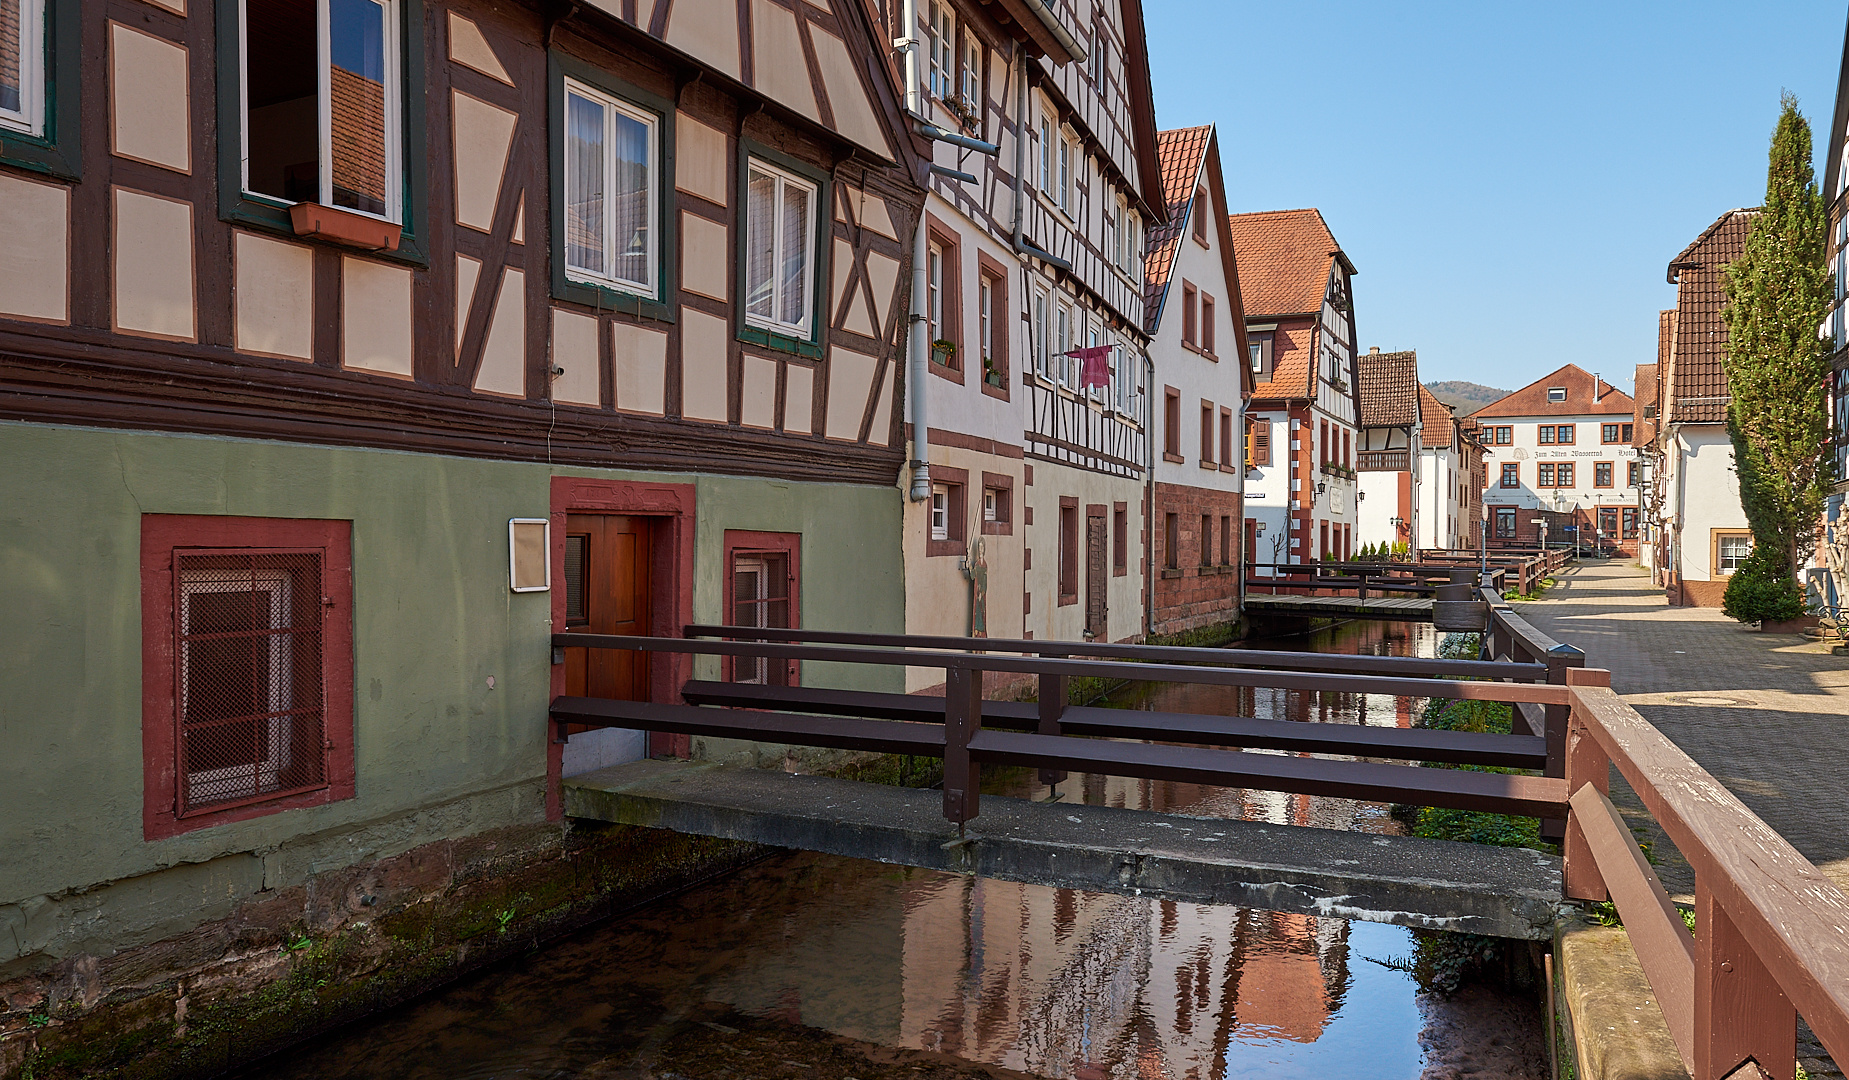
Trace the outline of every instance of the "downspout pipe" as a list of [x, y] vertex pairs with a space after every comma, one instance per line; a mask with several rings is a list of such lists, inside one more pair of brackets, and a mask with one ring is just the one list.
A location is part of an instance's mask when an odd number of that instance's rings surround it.
[[[1154, 452], [1153, 401], [1154, 371], [1153, 358], [1145, 345], [1143, 356], [1145, 378], [1144, 413], [1146, 491], [1145, 496], [1145, 528], [1144, 539], [1145, 595], [1144, 634], [1145, 640], [1153, 634], [1153, 620], [1155, 600], [1155, 564], [1152, 551], [1154, 531], [1153, 510], [1154, 472]], [[1242, 571], [1239, 578], [1243, 582], [1244, 575]]]
[[1088, 57], [1088, 50], [1078, 42], [1062, 24], [1052, 10], [1050, 0], [1027, 0], [1027, 6], [1067, 53], [1073, 63], [1084, 63]]
[[[1024, 237], [1024, 178], [1026, 166], [1025, 151], [1028, 123], [1028, 103], [1026, 79], [1026, 56], [1017, 44], [1015, 51], [1015, 58], [1017, 69], [1017, 125], [1014, 156], [1012, 246], [1017, 255], [1026, 255], [1070, 273], [1074, 270], [1071, 263], [1027, 241]], [[1034, 0], [1030, 0], [1030, 6], [1034, 6]]]
[[905, 91], [904, 101], [907, 112], [914, 116], [924, 116], [919, 67], [917, 25], [918, 19], [917, 0], [904, 0], [901, 19], [905, 34], [893, 40], [893, 47], [903, 54], [903, 75]]
[[928, 283], [927, 264], [927, 230], [921, 213], [913, 238], [913, 274], [908, 347], [907, 381], [911, 391], [911, 420], [913, 428], [913, 453], [910, 497], [912, 501], [925, 501], [931, 497], [927, 397], [929, 326], [926, 308]]

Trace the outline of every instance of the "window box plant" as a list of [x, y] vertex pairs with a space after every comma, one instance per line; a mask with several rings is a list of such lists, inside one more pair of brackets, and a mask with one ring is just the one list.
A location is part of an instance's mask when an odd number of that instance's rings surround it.
[[955, 343], [946, 339], [938, 339], [931, 342], [931, 361], [944, 366], [951, 367], [958, 348]]
[[985, 356], [983, 360], [984, 371], [983, 381], [990, 386], [1001, 388], [1004, 384], [1002, 374], [996, 367], [993, 358]]

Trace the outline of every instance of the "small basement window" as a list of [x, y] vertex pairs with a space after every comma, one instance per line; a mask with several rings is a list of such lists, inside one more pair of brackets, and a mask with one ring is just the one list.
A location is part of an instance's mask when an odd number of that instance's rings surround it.
[[241, 9], [243, 122], [242, 129], [242, 179], [245, 192], [284, 203], [315, 202], [402, 224], [401, 108], [402, 104], [397, 0], [243, 0]]

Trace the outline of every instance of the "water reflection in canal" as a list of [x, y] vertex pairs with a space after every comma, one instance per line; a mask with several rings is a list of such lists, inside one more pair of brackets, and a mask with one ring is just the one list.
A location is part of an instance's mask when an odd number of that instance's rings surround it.
[[[1052, 1077], [1174, 1078], [1417, 1077], [1420, 1019], [1409, 977], [1369, 960], [1410, 954], [1410, 935], [1399, 927], [1046, 888], [792, 852], [739, 875], [571, 938], [517, 965], [500, 968], [252, 1073], [279, 1077], [558, 1077], [632, 1075], [667, 1030], [711, 1004], [884, 1045], [924, 1049]], [[1086, 776], [1061, 785], [1068, 800], [1378, 832], [1395, 827], [1378, 804]], [[1266, 716], [1329, 723], [1408, 725], [1407, 702], [1355, 695], [1313, 703], [1286, 692], [1159, 686], [1129, 688], [1119, 694], [1123, 706]], [[1429, 625], [1354, 623], [1276, 646], [1319, 651], [1433, 655], [1435, 642]], [[1020, 776], [996, 778], [1012, 795], [1046, 791]]]

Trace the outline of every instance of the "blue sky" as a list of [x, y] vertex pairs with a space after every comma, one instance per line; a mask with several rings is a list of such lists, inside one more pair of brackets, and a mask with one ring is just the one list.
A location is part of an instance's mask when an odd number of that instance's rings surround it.
[[1844, 2], [1555, 4], [1231, 3], [1220, 0], [1145, 0], [1158, 123], [1163, 128], [1217, 123], [1230, 205], [1235, 211], [1317, 206], [1360, 271], [1354, 283], [1359, 345], [1418, 350], [1423, 381], [1465, 379], [1513, 390], [1571, 361], [1629, 390], [1635, 365], [1654, 361], [1656, 312], [1675, 303], [1665, 265], [1721, 213], [1762, 200], [1767, 145], [1784, 88], [1797, 94], [1823, 157], [1844, 38]]

